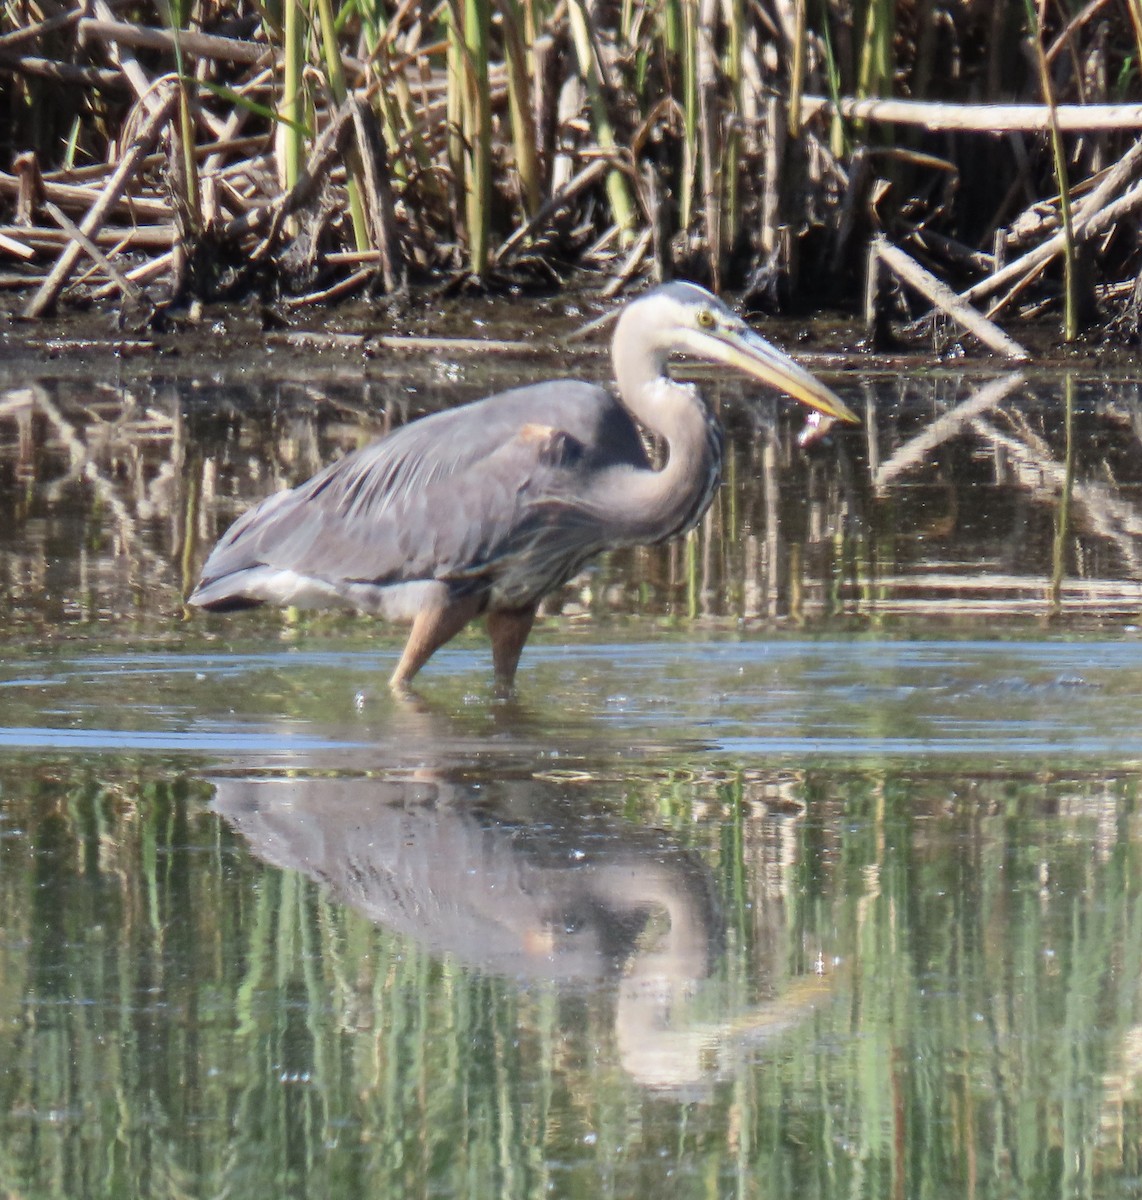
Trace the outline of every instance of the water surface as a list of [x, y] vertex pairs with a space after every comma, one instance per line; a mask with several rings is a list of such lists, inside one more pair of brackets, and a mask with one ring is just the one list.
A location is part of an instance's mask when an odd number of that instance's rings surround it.
[[374, 433], [442, 402], [514, 383], [535, 364], [421, 363], [238, 378], [149, 369], [77, 388], [74, 371], [38, 369], [0, 387], [0, 617], [0, 1189], [20, 1196], [1129, 1196], [1142, 1188], [1142, 881], [1139, 384], [1133, 380], [985, 379], [948, 371], [837, 380], [867, 427], [803, 453], [797, 414], [716, 391], [731, 436], [727, 483], [702, 528], [681, 545], [609, 556], [555, 597], [523, 659], [516, 699], [496, 699], [480, 631], [456, 639], [423, 672], [419, 700], [398, 704], [383, 688], [401, 639], [355, 619], [264, 614], [184, 620], [179, 597], [210, 542], [245, 505]]

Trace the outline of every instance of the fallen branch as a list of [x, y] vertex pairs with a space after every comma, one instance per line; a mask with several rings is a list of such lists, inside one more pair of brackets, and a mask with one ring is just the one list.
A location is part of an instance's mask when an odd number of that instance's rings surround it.
[[870, 272], [878, 270], [877, 261], [884, 263], [906, 284], [919, 292], [935, 306], [993, 350], [1015, 361], [1026, 361], [1031, 357], [1026, 350], [958, 295], [946, 284], [926, 270], [911, 257], [882, 237], [877, 237], [870, 251]]
[[[44, 178], [41, 185], [43, 197], [66, 209], [81, 209], [85, 212], [99, 193], [96, 187], [67, 183], [51, 182]], [[171, 220], [171, 210], [168, 201], [149, 197], [126, 197], [117, 202], [113, 211], [121, 210], [127, 213], [132, 219]], [[0, 172], [0, 195], [20, 196], [21, 182], [19, 177]]]
[[555, 193], [524, 226], [519, 228], [501, 244], [493, 257], [493, 265], [502, 266], [511, 261], [523, 246], [563, 208], [570, 204], [579, 194], [605, 175], [612, 165], [606, 158], [600, 158], [589, 164]]
[[155, 307], [141, 288], [123, 274], [100, 248], [72, 222], [68, 216], [53, 203], [46, 201], [44, 207], [49, 214], [60, 226], [107, 275], [119, 289], [124, 299], [136, 305], [141, 313], [146, 313], [148, 320]]
[[[197, 58], [257, 65], [272, 60], [273, 51], [269, 46], [238, 39], [180, 29], [177, 40], [182, 52]], [[133, 47], [175, 51], [175, 37], [167, 30], [113, 20], [88, 18], [79, 22], [78, 35], [81, 44], [90, 39]]]
[[[848, 120], [919, 126], [933, 132], [969, 132], [997, 136], [1012, 132], [1046, 133], [1050, 125], [1050, 108], [1045, 105], [999, 105], [940, 103], [887, 99], [842, 98], [839, 102], [821, 96], [802, 96], [804, 116], [838, 113]], [[1059, 105], [1056, 109], [1060, 129], [1065, 132], [1119, 131], [1142, 128], [1142, 104], [1094, 104], [1090, 105]]]
[[[100, 227], [136, 171], [140, 162], [150, 150], [174, 109], [177, 98], [175, 90], [168, 88], [141, 126], [135, 139], [127, 150], [103, 191], [79, 226], [84, 234], [90, 236]], [[70, 241], [41, 287], [25, 309], [24, 316], [29, 319], [43, 316], [53, 308], [60, 292], [83, 250], [76, 241]]]
[[[1139, 140], [1106, 174], [1094, 191], [1075, 206], [1073, 229], [1075, 240], [1080, 243], [1101, 235], [1122, 217], [1131, 213], [1142, 203], [1142, 188], [1137, 184], [1113, 203], [1107, 203], [1142, 166], [1142, 140]], [[1062, 251], [1065, 245], [1065, 233], [1061, 230], [1001, 270], [980, 281], [962, 293], [962, 299], [971, 303], [1000, 289], [1010, 282], [1038, 270]]]
[[63, 63], [41, 57], [0, 52], [0, 72], [40, 77], [59, 83], [82, 87], [90, 87], [102, 91], [122, 91], [127, 89], [127, 85], [120, 72], [110, 69]]

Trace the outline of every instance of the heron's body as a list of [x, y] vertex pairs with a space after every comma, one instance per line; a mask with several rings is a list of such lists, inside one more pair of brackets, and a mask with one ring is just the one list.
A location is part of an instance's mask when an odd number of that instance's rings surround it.
[[[690, 529], [707, 509], [720, 479], [722, 429], [694, 388], [672, 382], [665, 373], [665, 359], [679, 340], [693, 353], [759, 373], [755, 363], [740, 360], [739, 342], [764, 365], [764, 377], [833, 416], [856, 419], [826, 388], [753, 335], [712, 296], [690, 284], [665, 287], [628, 306], [616, 331], [614, 357], [622, 402], [596, 386], [572, 379], [526, 386], [417, 421], [329, 466], [295, 489], [269, 497], [236, 521], [212, 552], [189, 603], [220, 612], [268, 603], [312, 607], [343, 606], [414, 624], [392, 684], [403, 688], [434, 650], [480, 613], [487, 613], [498, 680], [509, 685], [540, 600], [606, 547], [659, 542]], [[655, 471], [647, 457], [637, 419], [666, 440], [667, 465]], [[725, 323], [730, 350], [706, 347], [702, 335], [714, 318]], [[689, 345], [666, 317], [703, 312]], [[640, 316], [651, 321], [649, 330], [632, 324]]]

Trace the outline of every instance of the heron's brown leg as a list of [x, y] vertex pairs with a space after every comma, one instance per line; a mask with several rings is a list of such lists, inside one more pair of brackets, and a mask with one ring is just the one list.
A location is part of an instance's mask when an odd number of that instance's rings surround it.
[[434, 652], [463, 629], [480, 612], [480, 599], [476, 597], [438, 599], [429, 603], [417, 613], [401, 658], [389, 682], [391, 688], [398, 692], [406, 689], [413, 678]]
[[527, 608], [507, 611], [492, 611], [487, 614], [487, 627], [491, 642], [496, 683], [499, 687], [510, 688], [513, 683], [520, 656], [534, 622], [536, 611], [535, 605]]

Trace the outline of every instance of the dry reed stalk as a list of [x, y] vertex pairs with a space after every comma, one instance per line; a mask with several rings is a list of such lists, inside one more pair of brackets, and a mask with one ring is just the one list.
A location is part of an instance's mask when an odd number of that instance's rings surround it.
[[698, 111], [699, 160], [707, 261], [713, 291], [720, 291], [722, 274], [722, 209], [721, 205], [722, 161], [722, 144], [718, 105], [718, 89], [719, 77], [714, 39], [719, 0], [700, 0], [695, 49], [695, 63]]
[[[1081, 242], [1100, 236], [1120, 218], [1135, 212], [1142, 201], [1142, 188], [1135, 187], [1111, 200], [1142, 167], [1142, 139], [1133, 145], [1114, 166], [1108, 169], [1098, 186], [1083, 200], [1076, 205], [1074, 217], [1074, 237]], [[1010, 264], [963, 292], [962, 297], [968, 304], [999, 290], [1011, 282], [1040, 268], [1063, 249], [1064, 238], [1061, 231]]]
[[38, 77], [54, 82], [72, 86], [89, 87], [96, 91], [121, 92], [129, 87], [120, 72], [110, 69], [63, 63], [37, 56], [14, 54], [3, 51], [0, 55], [0, 72]]
[[882, 237], [877, 237], [871, 252], [906, 284], [922, 294], [932, 304], [990, 348], [1015, 361], [1029, 361], [1029, 353], [993, 323], [968, 304], [949, 287], [921, 266], [908, 255]]
[[[140, 128], [133, 143], [127, 149], [106, 186], [80, 225], [80, 229], [88, 236], [101, 227], [107, 216], [170, 118], [177, 102], [176, 92], [170, 88], [162, 89], [156, 104]], [[71, 241], [24, 312], [25, 317], [32, 318], [44, 315], [52, 309], [60, 292], [82, 251], [77, 242]]]
[[33, 247], [18, 239], [0, 232], [0, 252], [27, 262], [35, 259], [36, 251]]
[[143, 318], [148, 320], [155, 307], [139, 286], [123, 274], [97, 244], [72, 222], [66, 214], [50, 201], [45, 201], [44, 208], [68, 235], [105, 273], [119, 289], [124, 300], [134, 304]]
[[565, 185], [557, 190], [532, 219], [518, 229], [500, 245], [493, 259], [496, 266], [504, 266], [514, 259], [527, 243], [562, 210], [570, 206], [577, 197], [606, 175], [612, 166], [606, 159], [600, 158], [590, 163]]
[[238, 63], [254, 66], [262, 66], [273, 61], [274, 53], [270, 46], [240, 39], [180, 30], [177, 36], [167, 30], [110, 19], [87, 18], [79, 21], [78, 34], [81, 43], [91, 39], [117, 45], [174, 52], [176, 39], [183, 52], [195, 58]]
[[[86, 211], [97, 197], [100, 189], [94, 186], [82, 186], [57, 182], [44, 178], [41, 186], [42, 196], [66, 210], [82, 209]], [[128, 216], [133, 220], [169, 220], [172, 214], [168, 201], [150, 197], [121, 197], [111, 211]], [[0, 172], [0, 195], [19, 196], [22, 184], [18, 177]], [[102, 173], [104, 181], [109, 173], [105, 168]]]
[[[86, 235], [98, 245], [117, 247], [134, 250], [169, 249], [177, 234], [172, 224], [127, 227], [117, 226], [105, 226]], [[0, 234], [21, 241], [37, 252], [51, 252], [56, 253], [72, 239], [60, 228], [37, 226], [0, 226]]]
[[[605, 80], [594, 33], [584, 0], [567, 0], [568, 19], [580, 74], [586, 93], [597, 144], [606, 155], [613, 156], [619, 151], [604, 91]], [[636, 208], [625, 173], [616, 167], [607, 172], [605, 186], [612, 213], [625, 246], [633, 241], [636, 221]]]
[[[803, 99], [806, 120], [820, 113], [836, 113], [850, 120], [916, 126], [932, 132], [971, 132], [994, 135], [1010, 132], [1047, 133], [1050, 127], [1050, 109], [1044, 104], [967, 104], [887, 99], [842, 98], [836, 101], [822, 96], [806, 95]], [[1056, 109], [1061, 132], [1115, 132], [1142, 128], [1142, 104], [1060, 105]]]

